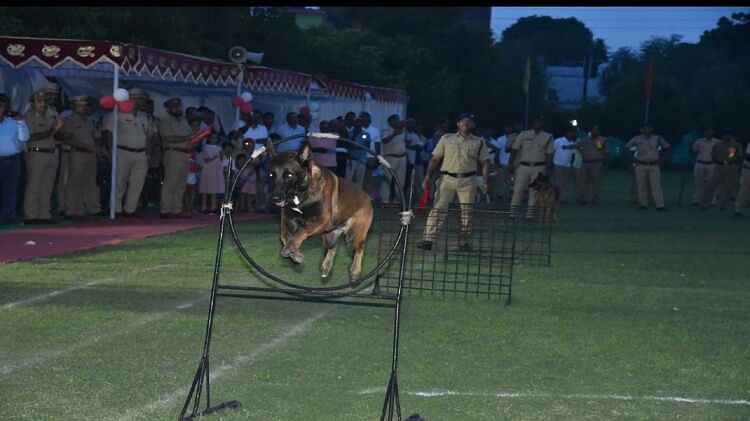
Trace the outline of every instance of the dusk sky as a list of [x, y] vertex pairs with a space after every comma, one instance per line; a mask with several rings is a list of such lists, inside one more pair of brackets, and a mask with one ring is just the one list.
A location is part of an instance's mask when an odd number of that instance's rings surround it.
[[750, 13], [750, 7], [492, 7], [491, 28], [497, 40], [501, 37], [502, 30], [513, 24], [521, 17], [536, 15], [557, 18], [575, 17], [586, 25], [593, 33], [594, 38], [602, 38], [611, 53], [621, 47], [630, 47], [637, 50], [642, 42], [656, 36], [668, 37], [673, 34], [683, 35], [682, 42], [696, 43], [704, 31], [715, 28], [719, 18], [739, 12]]

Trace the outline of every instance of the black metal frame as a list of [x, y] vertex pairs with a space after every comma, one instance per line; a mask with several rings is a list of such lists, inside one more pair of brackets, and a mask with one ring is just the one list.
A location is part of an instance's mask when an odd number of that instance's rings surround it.
[[[401, 421], [401, 413], [397, 377], [401, 305], [401, 287], [397, 288], [395, 294], [383, 293], [375, 291], [371, 294], [363, 294], [355, 292], [376, 282], [374, 277], [393, 255], [397, 248], [401, 246], [401, 272], [403, 269], [409, 229], [407, 222], [401, 225], [395, 242], [382, 261], [369, 273], [360, 277], [356, 281], [342, 285], [327, 287], [308, 287], [292, 283], [267, 272], [252, 259], [241, 244], [232, 217], [232, 208], [231, 197], [238, 184], [237, 178], [233, 179], [228, 169], [224, 200], [222, 207], [207, 321], [202, 355], [186, 399], [179, 416], [178, 421], [192, 420], [198, 417], [229, 409], [240, 408], [240, 403], [234, 399], [211, 407], [210, 398], [210, 346], [216, 309], [217, 297], [247, 298], [330, 303], [394, 308], [394, 322], [391, 372], [381, 414], [381, 420], [393, 420], [394, 415]], [[225, 233], [228, 226], [239, 251], [251, 266], [267, 278], [282, 286], [284, 288], [270, 288], [223, 285], [219, 283], [219, 278]], [[400, 184], [396, 182], [396, 187], [401, 197], [403, 211], [407, 212], [407, 205], [411, 200], [405, 200]], [[279, 140], [275, 144], [302, 137], [316, 137], [317, 133], [297, 135]], [[205, 389], [205, 409], [201, 410], [202, 393]], [[241, 174], [251, 162], [249, 159], [237, 173]], [[339, 139], [361, 149], [366, 149], [346, 139]], [[389, 167], [384, 166], [396, 180], [397, 178]], [[187, 412], [192, 400], [193, 405], [189, 416]], [[368, 284], [364, 282], [371, 277], [372, 281]], [[228, 168], [233, 168], [231, 159]], [[370, 155], [378, 156], [367, 150]]]

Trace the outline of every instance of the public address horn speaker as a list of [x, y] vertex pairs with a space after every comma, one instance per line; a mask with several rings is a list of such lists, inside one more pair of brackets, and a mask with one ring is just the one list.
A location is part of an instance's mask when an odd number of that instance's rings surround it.
[[232, 62], [240, 64], [249, 61], [255, 64], [260, 64], [263, 58], [264, 53], [262, 52], [259, 53], [255, 52], [249, 52], [244, 48], [240, 46], [234, 46], [229, 51], [229, 58]]

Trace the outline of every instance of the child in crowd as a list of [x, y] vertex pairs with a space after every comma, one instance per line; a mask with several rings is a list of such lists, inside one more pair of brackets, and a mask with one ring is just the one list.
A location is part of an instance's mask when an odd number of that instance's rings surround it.
[[[240, 191], [239, 212], [254, 212], [256, 204], [256, 166], [252, 163], [250, 163], [245, 170], [240, 173], [238, 183], [241, 187]], [[239, 170], [249, 158], [249, 156], [243, 153], [237, 156], [237, 164]]]
[[183, 206], [186, 213], [193, 213], [195, 200], [197, 180], [197, 174], [196, 151], [192, 149], [189, 156], [189, 169], [185, 191], [183, 195]]
[[[223, 158], [224, 152], [219, 144], [219, 135], [216, 133], [211, 133], [208, 138], [208, 143], [202, 149], [200, 157], [202, 172], [199, 188], [201, 195], [201, 209], [202, 213], [217, 213], [217, 209], [218, 199], [217, 195], [224, 193], [225, 182], [223, 171]], [[210, 199], [210, 210], [208, 207], [209, 197]]]

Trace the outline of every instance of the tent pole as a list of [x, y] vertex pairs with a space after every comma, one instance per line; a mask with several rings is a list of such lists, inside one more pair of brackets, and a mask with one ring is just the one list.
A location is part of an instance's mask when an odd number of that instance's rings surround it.
[[[117, 156], [118, 134], [118, 107], [114, 106], [112, 113], [113, 123], [112, 142], [111, 153], [112, 157], [111, 174], [110, 214], [110, 220], [115, 220], [115, 212], [116, 206], [115, 206], [117, 194]], [[114, 64], [113, 94], [118, 89], [119, 81], [119, 65]]]
[[[239, 73], [237, 86], [236, 91], [236, 96], [240, 96], [242, 87], [244, 80], [244, 69], [242, 64], [238, 64], [239, 69]], [[240, 107], [235, 107], [236, 114], [235, 117], [235, 128], [239, 130], [240, 124]]]

